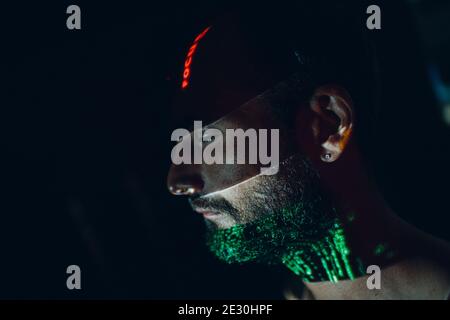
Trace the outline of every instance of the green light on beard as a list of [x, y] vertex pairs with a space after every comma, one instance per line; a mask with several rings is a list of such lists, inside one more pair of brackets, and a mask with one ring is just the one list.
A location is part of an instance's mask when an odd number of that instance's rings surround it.
[[[351, 280], [355, 279], [355, 270], [350, 258], [350, 250], [346, 242], [343, 228], [337, 223], [323, 239], [318, 240], [312, 243], [299, 243], [300, 250], [293, 248], [290, 252], [282, 257], [282, 262], [292, 271], [297, 275], [310, 282], [317, 281], [327, 281], [336, 282], [340, 280], [350, 279]], [[307, 271], [311, 270], [311, 266], [315, 271], [314, 273]]]
[[242, 263], [250, 261], [262, 262], [271, 264], [282, 263], [305, 281], [311, 282], [324, 281], [336, 282], [340, 280], [351, 279], [363, 275], [360, 268], [355, 268], [356, 263], [351, 260], [351, 253], [346, 240], [342, 224], [337, 220], [336, 215], [331, 216], [319, 210], [311, 211], [318, 208], [310, 204], [306, 209], [302, 203], [288, 209], [283, 209], [279, 214], [272, 213], [264, 216], [253, 222], [243, 225], [237, 225], [227, 229], [209, 231], [207, 243], [211, 251], [221, 260], [227, 263]]

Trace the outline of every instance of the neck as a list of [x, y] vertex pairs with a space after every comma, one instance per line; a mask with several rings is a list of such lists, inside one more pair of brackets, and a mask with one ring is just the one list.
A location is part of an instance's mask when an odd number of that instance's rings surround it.
[[[409, 253], [412, 243], [406, 239], [413, 239], [417, 233], [413, 228], [399, 219], [388, 206], [381, 195], [365, 174], [356, 174], [352, 176], [338, 177], [335, 172], [348, 172], [348, 170], [333, 170], [333, 174], [322, 173], [327, 191], [332, 194], [339, 218], [333, 230], [325, 237], [309, 245], [307, 249], [302, 248], [286, 257], [283, 261], [288, 268], [298, 275], [315, 298], [319, 299], [348, 298], [347, 294], [367, 294], [366, 281], [368, 277], [367, 270], [368, 266], [374, 265], [398, 275], [402, 268], [400, 264]], [[342, 184], [337, 184], [336, 181], [346, 181]], [[364, 172], [364, 170], [356, 170], [353, 172]], [[310, 275], [308, 270], [314, 270]]]
[[389, 207], [384, 207], [384, 213], [378, 212], [377, 218], [364, 219], [365, 214], [361, 214], [354, 208], [337, 209], [336, 211], [344, 214], [338, 214], [339, 218], [336, 218], [327, 233], [316, 239], [302, 243], [292, 248], [282, 257], [282, 261], [285, 266], [306, 282], [326, 282], [335, 283], [342, 280], [354, 280], [366, 274], [367, 267], [371, 265], [387, 266], [400, 257], [400, 248], [398, 238], [404, 228], [398, 228], [402, 223], [390, 212]]
[[327, 234], [321, 238], [311, 242], [303, 243], [292, 249], [282, 257], [283, 264], [298, 276], [305, 282], [329, 281], [335, 283], [343, 279], [354, 279], [362, 273], [362, 261], [358, 258], [352, 257], [343, 226], [337, 219], [334, 224]]
[[[357, 272], [355, 277], [340, 278], [336, 281], [325, 280], [312, 282], [308, 281], [302, 281], [313, 297], [320, 300], [327, 299], [410, 299], [418, 288], [406, 285], [411, 282], [411, 274], [420, 272], [415, 267], [423, 262], [416, 259], [412, 248], [417, 248], [417, 241], [412, 239], [419, 235], [416, 230], [396, 217], [388, 216], [373, 225], [373, 229], [366, 232], [356, 223], [348, 229], [346, 235], [348, 242], [349, 251], [357, 262]], [[382, 283], [382, 290], [369, 290], [367, 283], [373, 272], [367, 268], [374, 265], [380, 268]], [[384, 230], [378, 234], [373, 230]]]
[[[367, 279], [372, 274], [367, 272], [367, 268], [372, 265], [377, 265], [383, 272], [383, 293], [389, 294], [399, 289], [386, 290], [390, 283], [396, 283], [403, 280], [408, 281], [408, 276], [405, 272], [405, 263], [412, 255], [411, 250], [415, 245], [413, 239], [417, 234], [416, 230], [402, 221], [385, 205], [380, 202], [372, 201], [372, 210], [377, 212], [362, 212], [355, 208], [343, 212], [351, 212], [350, 215], [342, 215], [345, 219], [338, 220], [327, 236], [299, 247], [283, 257], [283, 263], [298, 277], [292, 281], [301, 280], [316, 299], [346, 299], [369, 298], [371, 294], [380, 292], [367, 290]], [[391, 275], [394, 281], [386, 281]]]

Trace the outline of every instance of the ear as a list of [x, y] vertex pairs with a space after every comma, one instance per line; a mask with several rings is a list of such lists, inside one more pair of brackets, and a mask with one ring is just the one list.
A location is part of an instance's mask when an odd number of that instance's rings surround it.
[[325, 162], [334, 162], [342, 155], [347, 146], [352, 134], [353, 123], [354, 119], [353, 104], [350, 96], [345, 89], [336, 85], [327, 85], [317, 88], [310, 102], [311, 109], [314, 114], [313, 128], [313, 134], [318, 143], [320, 158]]

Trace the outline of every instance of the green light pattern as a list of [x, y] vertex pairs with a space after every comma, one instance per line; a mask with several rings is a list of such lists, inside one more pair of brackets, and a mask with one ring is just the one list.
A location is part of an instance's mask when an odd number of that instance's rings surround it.
[[[282, 257], [282, 263], [297, 275], [303, 278], [303, 280], [310, 282], [321, 281], [328, 281], [335, 282], [346, 279], [355, 279], [355, 271], [350, 259], [350, 251], [344, 236], [344, 230], [337, 222], [334, 227], [329, 231], [329, 235], [312, 243], [299, 243], [300, 249], [291, 248], [293, 250]], [[313, 268], [314, 272], [310, 272]]]
[[335, 282], [346, 279], [354, 279], [362, 274], [359, 268], [355, 268], [356, 262], [352, 260], [351, 253], [344, 234], [344, 228], [335, 215], [332, 219], [330, 215], [317, 212], [312, 220], [311, 205], [306, 212], [303, 204], [298, 204], [294, 208], [284, 209], [279, 214], [269, 214], [250, 223], [243, 225], [237, 225], [227, 229], [213, 231], [208, 234], [207, 242], [210, 249], [220, 260], [229, 263], [242, 263], [250, 261], [264, 262], [269, 264], [282, 263], [303, 280], [308, 282], [327, 281]]

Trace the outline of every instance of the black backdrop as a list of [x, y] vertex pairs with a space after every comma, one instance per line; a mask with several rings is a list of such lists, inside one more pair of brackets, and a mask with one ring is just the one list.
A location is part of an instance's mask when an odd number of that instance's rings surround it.
[[[72, 2], [55, 0], [54, 3], [31, 3], [1, 4], [1, 52], [0, 139], [1, 145], [0, 188], [0, 298], [280, 298], [284, 271], [274, 267], [251, 265], [239, 267], [222, 265], [209, 255], [203, 243], [203, 225], [201, 218], [191, 212], [186, 202], [170, 197], [165, 187], [166, 174], [170, 161], [169, 139], [172, 128], [168, 120], [168, 107], [175, 87], [174, 76], [180, 69], [182, 58], [192, 38], [224, 5], [186, 2], [156, 5], [152, 2], [78, 3], [82, 13], [82, 31], [69, 31], [66, 27], [66, 9]], [[381, 114], [383, 125], [379, 133], [381, 141], [378, 172], [380, 184], [391, 204], [403, 217], [421, 228], [448, 239], [448, 127], [444, 126], [426, 78], [423, 49], [416, 40], [402, 6], [399, 2], [383, 9], [383, 30], [379, 31], [380, 55], [383, 65], [384, 100], [389, 107]], [[82, 271], [82, 291], [69, 291], [66, 287], [66, 266], [78, 264]]]

